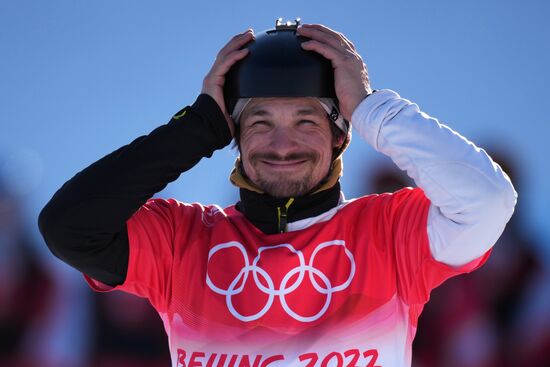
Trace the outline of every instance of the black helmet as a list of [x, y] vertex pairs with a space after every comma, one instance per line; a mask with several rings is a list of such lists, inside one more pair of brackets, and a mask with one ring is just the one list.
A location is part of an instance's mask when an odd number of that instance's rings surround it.
[[330, 61], [314, 51], [304, 50], [300, 45], [309, 38], [296, 35], [296, 30], [300, 22], [299, 18], [292, 22], [283, 23], [280, 17], [276, 22], [275, 29], [270, 29], [257, 34], [254, 39], [245, 46], [250, 50], [248, 55], [233, 65], [226, 75], [224, 90], [224, 97], [227, 111], [231, 114], [239, 98], [258, 97], [309, 97], [332, 98], [336, 100], [336, 95], [334, 87], [334, 72]]

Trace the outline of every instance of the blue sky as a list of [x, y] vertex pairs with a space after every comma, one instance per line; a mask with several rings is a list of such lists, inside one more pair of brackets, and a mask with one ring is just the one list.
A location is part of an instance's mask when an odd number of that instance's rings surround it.
[[[33, 225], [38, 211], [58, 188], [75, 173], [107, 153], [166, 122], [174, 112], [194, 101], [217, 52], [233, 35], [251, 27], [257, 32], [273, 27], [276, 18], [293, 19], [300, 16], [307, 23], [321, 23], [344, 33], [356, 46], [368, 66], [374, 89], [390, 88], [418, 104], [423, 110], [480, 145], [505, 152], [513, 158], [521, 176], [520, 198], [526, 231], [543, 235], [548, 250], [550, 242], [550, 197], [546, 191], [550, 187], [549, 156], [550, 120], [546, 112], [550, 99], [548, 84], [550, 80], [550, 4], [546, 1], [480, 1], [468, 0], [457, 2], [427, 1], [274, 1], [201, 1], [22, 1], [1, 1], [0, 11], [0, 173], [15, 192], [25, 197], [29, 220]], [[228, 182], [227, 177], [235, 157], [233, 150], [225, 149], [184, 175], [161, 194], [182, 200], [227, 205], [235, 200], [237, 192]], [[350, 198], [364, 191], [364, 172], [386, 161], [356, 135], [345, 157], [344, 189]]]

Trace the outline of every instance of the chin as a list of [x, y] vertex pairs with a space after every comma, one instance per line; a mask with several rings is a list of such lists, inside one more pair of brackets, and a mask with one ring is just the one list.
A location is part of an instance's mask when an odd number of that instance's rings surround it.
[[257, 184], [264, 192], [276, 198], [298, 197], [306, 194], [316, 185], [313, 185], [309, 182], [303, 180], [299, 181], [270, 181], [268, 182], [260, 180]]

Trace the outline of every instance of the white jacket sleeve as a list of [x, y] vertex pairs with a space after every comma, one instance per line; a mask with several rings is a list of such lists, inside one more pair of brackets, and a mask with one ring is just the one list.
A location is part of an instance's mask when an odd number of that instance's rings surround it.
[[431, 202], [428, 218], [428, 234], [431, 253], [437, 261], [453, 266], [461, 266], [481, 256], [494, 245], [514, 211], [517, 195], [508, 177], [483, 149], [477, 147], [465, 138], [420, 110], [417, 105], [401, 97], [391, 90], [379, 90], [361, 102], [352, 114], [352, 124], [361, 136], [376, 150], [390, 157], [396, 165], [407, 173], [424, 192]]

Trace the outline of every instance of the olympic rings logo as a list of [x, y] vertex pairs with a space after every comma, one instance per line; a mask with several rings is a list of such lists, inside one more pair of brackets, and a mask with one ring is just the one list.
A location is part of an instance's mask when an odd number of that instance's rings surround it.
[[[353, 255], [345, 246], [345, 241], [339, 240], [334, 240], [318, 244], [313, 252], [307, 265], [303, 254], [300, 250], [296, 250], [291, 244], [285, 244], [260, 247], [257, 255], [250, 264], [244, 245], [236, 241], [233, 241], [216, 245], [209, 251], [208, 263], [217, 252], [232, 248], [238, 249], [242, 255], [245, 264], [226, 289], [216, 286], [209, 276], [207, 268], [206, 282], [211, 290], [225, 297], [227, 308], [234, 317], [244, 322], [250, 322], [258, 319], [267, 314], [277, 296], [282, 307], [289, 316], [298, 321], [305, 322], [312, 322], [320, 318], [327, 310], [331, 302], [333, 293], [346, 289], [350, 284], [354, 276], [356, 267]], [[321, 250], [333, 246], [342, 246], [350, 262], [350, 272], [346, 280], [342, 284], [333, 285], [328, 276], [315, 267], [315, 257]], [[262, 252], [284, 247], [287, 248], [298, 257], [299, 265], [288, 271], [277, 288], [274, 283], [272, 277], [258, 265]], [[317, 292], [326, 296], [325, 302], [320, 311], [311, 316], [303, 316], [294, 311], [287, 303], [286, 296], [297, 290], [307, 274], [311, 283]], [[268, 296], [266, 304], [257, 313], [250, 315], [243, 315], [236, 310], [233, 303], [233, 297], [242, 293], [250, 274], [257, 288]], [[290, 279], [297, 274], [296, 279], [289, 285]], [[317, 281], [316, 277], [320, 279], [322, 284]]]

